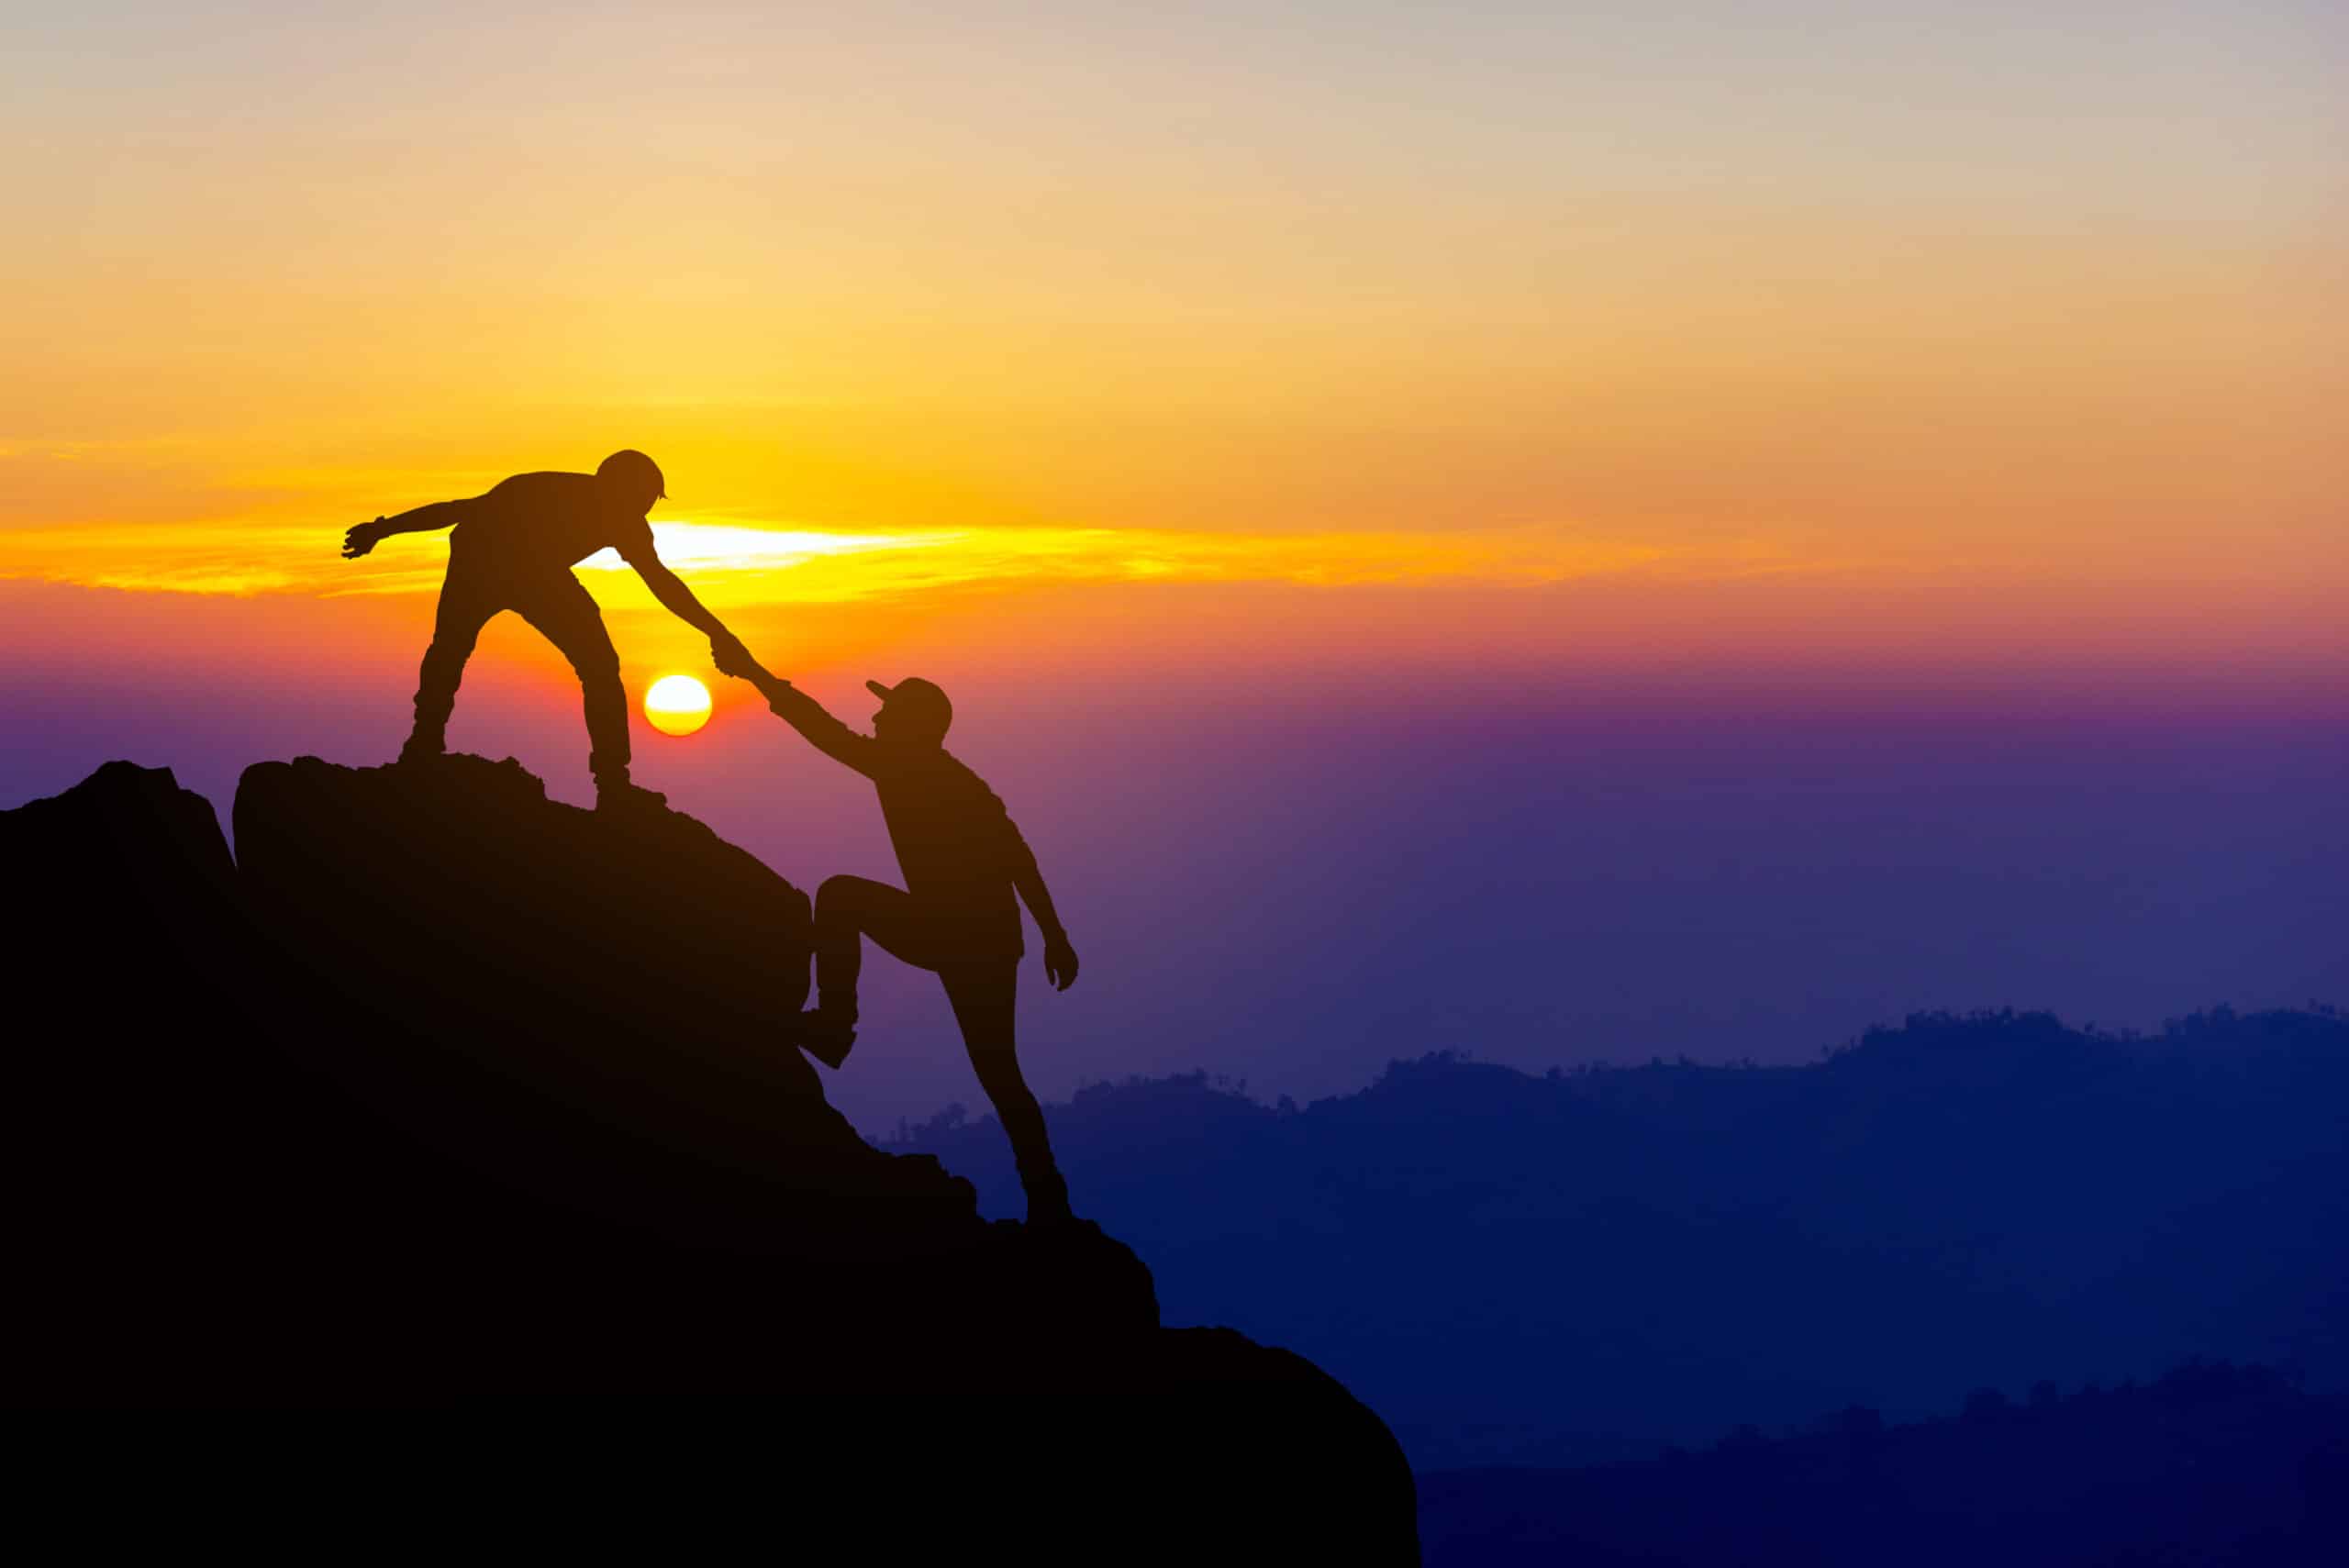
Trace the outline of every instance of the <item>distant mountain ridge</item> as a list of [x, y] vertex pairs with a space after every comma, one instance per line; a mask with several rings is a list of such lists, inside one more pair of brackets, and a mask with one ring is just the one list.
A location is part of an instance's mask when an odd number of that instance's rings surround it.
[[[2076, 1029], [2042, 1012], [1917, 1016], [1808, 1067], [1762, 1068], [1659, 1063], [1539, 1076], [1444, 1054], [1396, 1064], [1364, 1091], [1301, 1106], [1266, 1106], [1197, 1076], [1092, 1086], [1052, 1113], [1057, 1143], [1092, 1211], [1150, 1252], [1168, 1320], [1226, 1320], [1305, 1350], [1379, 1406], [1421, 1468], [1503, 1462], [1575, 1463], [1703, 1440], [1743, 1421], [1776, 1426], [1854, 1403], [1912, 1418], [1952, 1407], [1975, 1386], [2146, 1377], [2195, 1355], [2295, 1365], [2323, 1387], [2349, 1382], [2349, 1021], [2327, 1008], [2241, 1014], [2221, 1008], [2141, 1038]], [[936, 1153], [993, 1195], [1006, 1190], [990, 1126], [947, 1116], [885, 1146]]]
[[1763, 1561], [1824, 1568], [1974, 1568], [1994, 1562], [2008, 1568], [2229, 1564], [2233, 1568], [2333, 1568], [2349, 1558], [2349, 1396], [2312, 1396], [2270, 1369], [2189, 1362], [2148, 1384], [2062, 1393], [2044, 1384], [2019, 1402], [1994, 1389], [1976, 1390], [1959, 1416], [1894, 1427], [1868, 1407], [1851, 1407], [1776, 1440], [1746, 1427], [1700, 1452], [1675, 1450], [1662, 1459], [1563, 1471], [1516, 1468], [1444, 1473], [1422, 1478], [1422, 1528], [1431, 1568], [1532, 1568], [1564, 1562], [1589, 1567], [1735, 1568]]

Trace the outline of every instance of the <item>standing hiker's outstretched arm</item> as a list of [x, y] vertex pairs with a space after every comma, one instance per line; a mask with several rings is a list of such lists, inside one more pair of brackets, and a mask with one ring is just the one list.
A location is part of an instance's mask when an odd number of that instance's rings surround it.
[[368, 554], [382, 539], [398, 534], [437, 530], [453, 526], [464, 520], [477, 503], [477, 498], [433, 503], [352, 527], [347, 530], [342, 552], [345, 559], [355, 559]]
[[747, 652], [733, 633], [698, 601], [688, 586], [653, 553], [649, 528], [642, 542], [624, 545], [619, 552], [636, 571], [658, 602], [680, 618], [711, 639], [713, 657], [722, 664], [736, 653], [747, 658]]
[[875, 740], [854, 731], [786, 681], [770, 673], [745, 651], [735, 657], [721, 657], [717, 662], [722, 673], [749, 680], [765, 696], [774, 714], [785, 720], [817, 749], [844, 765], [869, 777], [874, 773]]
[[685, 584], [647, 547], [628, 549], [620, 551], [662, 606], [717, 642], [722, 640], [734, 641], [732, 635], [699, 601]]
[[1015, 887], [1030, 912], [1045, 940], [1044, 962], [1048, 977], [1058, 990], [1066, 991], [1077, 977], [1078, 959], [1059, 917], [1032, 850], [1007, 814], [1003, 823], [1011, 839], [1012, 875]]

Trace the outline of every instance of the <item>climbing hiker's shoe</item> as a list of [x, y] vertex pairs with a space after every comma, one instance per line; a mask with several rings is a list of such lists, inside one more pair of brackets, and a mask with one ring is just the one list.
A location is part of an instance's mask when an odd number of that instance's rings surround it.
[[841, 1067], [856, 1039], [853, 1016], [815, 1008], [799, 1013], [786, 1031], [790, 1041], [835, 1071]]

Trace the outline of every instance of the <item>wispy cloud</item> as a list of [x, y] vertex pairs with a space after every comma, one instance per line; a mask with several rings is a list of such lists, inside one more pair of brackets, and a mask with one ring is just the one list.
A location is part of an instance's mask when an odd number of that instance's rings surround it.
[[[1087, 582], [1275, 582], [1329, 586], [1449, 582], [1536, 585], [1659, 565], [1675, 553], [1659, 546], [1572, 538], [1533, 529], [1478, 533], [1328, 532], [1308, 534], [1034, 528], [844, 532], [668, 521], [654, 526], [662, 557], [715, 604], [832, 602], [955, 586]], [[0, 533], [0, 575], [124, 590], [209, 595], [379, 595], [428, 591], [440, 582], [446, 544], [438, 538], [395, 538], [359, 563], [340, 561], [338, 536], [308, 528], [219, 524], [55, 528]], [[591, 574], [628, 570], [607, 550], [580, 563]]]

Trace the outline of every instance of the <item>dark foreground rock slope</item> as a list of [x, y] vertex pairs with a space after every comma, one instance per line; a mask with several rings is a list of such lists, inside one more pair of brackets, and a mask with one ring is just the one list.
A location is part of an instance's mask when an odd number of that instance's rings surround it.
[[[807, 989], [807, 896], [682, 813], [597, 815], [554, 803], [519, 765], [459, 756], [430, 771], [341, 769], [311, 758], [249, 769], [236, 800], [234, 864], [209, 806], [159, 771], [112, 763], [67, 794], [0, 814], [0, 847], [25, 934], [8, 950], [9, 1403], [86, 1424], [96, 1411], [173, 1411], [206, 1434], [170, 1464], [183, 1479], [208, 1455], [272, 1467], [274, 1496], [377, 1495], [396, 1473], [401, 1520], [507, 1505], [597, 1537], [623, 1496], [669, 1540], [772, 1518], [774, 1507], [886, 1506], [870, 1524], [904, 1546], [924, 1525], [1030, 1561], [1219, 1551], [1353, 1562], [1415, 1560], [1411, 1479], [1385, 1426], [1325, 1373], [1227, 1330], [1162, 1329], [1148, 1269], [1092, 1225], [1041, 1230], [979, 1219], [970, 1185], [929, 1159], [875, 1151], [825, 1103], [813, 1068], [774, 1037]], [[343, 1462], [358, 1431], [435, 1460], [432, 1473]], [[548, 1475], [600, 1497], [592, 1529], [576, 1496], [547, 1514]]]

